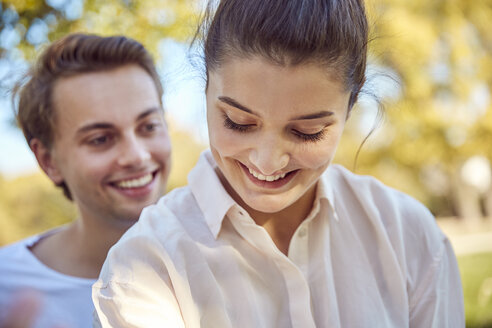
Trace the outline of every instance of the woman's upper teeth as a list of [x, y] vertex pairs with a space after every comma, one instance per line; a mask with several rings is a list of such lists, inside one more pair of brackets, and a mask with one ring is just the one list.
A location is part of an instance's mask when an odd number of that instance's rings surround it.
[[117, 182], [116, 185], [121, 188], [134, 188], [141, 187], [151, 182], [152, 180], [152, 174], [150, 173], [146, 175], [139, 178], [134, 179], [124, 180]]
[[266, 181], [270, 182], [275, 181], [286, 176], [286, 173], [284, 173], [276, 175], [266, 176], [260, 173], [258, 173], [254, 171], [250, 168], [248, 168], [250, 173], [251, 174], [256, 178], [259, 180]]

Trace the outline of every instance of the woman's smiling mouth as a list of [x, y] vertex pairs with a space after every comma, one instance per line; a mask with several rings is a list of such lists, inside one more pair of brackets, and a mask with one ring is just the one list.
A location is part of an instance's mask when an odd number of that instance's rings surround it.
[[272, 176], [266, 176], [260, 173], [258, 173], [250, 168], [249, 167], [249, 172], [256, 178], [259, 180], [266, 181], [270, 182], [275, 181], [286, 176], [286, 173], [284, 173]]
[[275, 175], [264, 175], [254, 170], [239, 162], [238, 163], [239, 165], [248, 177], [250, 181], [252, 181], [255, 185], [266, 188], [279, 188], [283, 186], [289, 182], [296, 174], [300, 170], [296, 170]]

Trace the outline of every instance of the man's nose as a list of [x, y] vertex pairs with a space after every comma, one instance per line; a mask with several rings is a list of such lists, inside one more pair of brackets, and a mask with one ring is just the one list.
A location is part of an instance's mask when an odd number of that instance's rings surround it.
[[138, 166], [144, 163], [151, 158], [150, 152], [148, 150], [144, 142], [135, 136], [128, 136], [125, 140], [121, 145], [120, 150], [117, 161], [120, 166], [125, 167], [134, 166]]

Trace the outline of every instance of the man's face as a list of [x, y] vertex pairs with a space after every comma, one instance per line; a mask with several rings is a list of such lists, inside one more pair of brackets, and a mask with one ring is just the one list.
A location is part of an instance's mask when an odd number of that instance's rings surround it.
[[154, 203], [163, 195], [170, 169], [170, 142], [167, 128], [154, 82], [144, 70], [136, 65], [128, 65], [113, 70], [91, 73], [85, 73], [59, 80], [54, 86], [53, 101], [56, 112], [55, 136], [52, 148], [49, 153], [51, 167], [45, 170], [55, 183], [65, 182], [69, 189], [83, 219], [90, 220], [103, 220], [130, 225], [136, 221], [144, 207]]

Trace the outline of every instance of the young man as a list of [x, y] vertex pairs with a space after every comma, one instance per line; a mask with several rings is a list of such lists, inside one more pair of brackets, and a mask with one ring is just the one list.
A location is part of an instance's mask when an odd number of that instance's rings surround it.
[[155, 202], [164, 192], [170, 168], [170, 142], [161, 104], [162, 87], [151, 57], [140, 43], [124, 37], [102, 37], [91, 35], [74, 34], [66, 37], [50, 45], [32, 68], [27, 81], [17, 92], [19, 98], [17, 118], [29, 145], [42, 169], [54, 183], [62, 188], [65, 194], [77, 207], [79, 216], [73, 223], [21, 241], [0, 250], [0, 321], [15, 314], [15, 296], [27, 292], [41, 297], [43, 303], [33, 306], [38, 309], [35, 327], [67, 326], [72, 327], [91, 327], [93, 310], [91, 288], [97, 277], [109, 249], [138, 218], [143, 208]]

